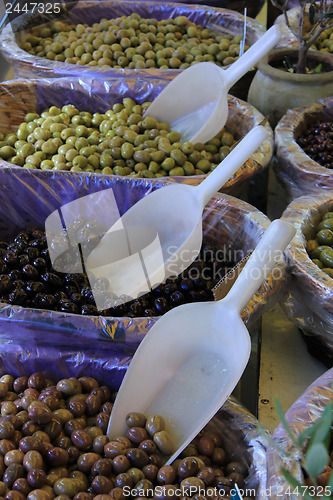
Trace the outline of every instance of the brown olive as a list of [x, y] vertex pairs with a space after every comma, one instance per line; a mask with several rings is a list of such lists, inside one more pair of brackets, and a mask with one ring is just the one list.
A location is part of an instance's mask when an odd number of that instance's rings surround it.
[[123, 488], [115, 487], [109, 493], [113, 500], [125, 500], [126, 498], [122, 489]]
[[42, 441], [39, 439], [35, 437], [31, 436], [25, 436], [27, 437], [22, 438], [19, 443], [19, 449], [25, 453], [29, 451], [34, 450], [38, 451], [42, 453], [44, 449], [44, 445]]
[[187, 458], [182, 459], [178, 467], [177, 471], [180, 478], [183, 479], [191, 476], [195, 476], [196, 475], [198, 471], [198, 467], [197, 463], [195, 459], [191, 457], [187, 457]]
[[27, 500], [52, 500], [52, 497], [51, 497], [49, 492], [45, 491], [42, 489], [33, 489], [27, 496]]
[[19, 478], [21, 478], [25, 476], [25, 472], [24, 467], [20, 464], [12, 464], [8, 466], [8, 467], [5, 471], [2, 479], [6, 486], [11, 489], [14, 482]]
[[134, 484], [137, 484], [137, 482], [143, 479], [144, 479], [144, 474], [141, 469], [133, 467], [127, 471], [127, 473], [132, 479]]
[[37, 424], [31, 420], [30, 420], [24, 424], [21, 429], [22, 434], [25, 436], [31, 436], [39, 430], [41, 430], [41, 426]]
[[240, 474], [236, 472], [232, 472], [226, 476], [232, 485], [233, 486], [236, 482], [240, 489], [243, 489], [245, 485], [244, 477]]
[[76, 430], [71, 433], [71, 440], [73, 444], [74, 445], [80, 450], [87, 451], [91, 446], [93, 441], [91, 437], [87, 432], [82, 429], [78, 429], [80, 430]]
[[81, 393], [82, 388], [80, 383], [76, 378], [72, 377], [72, 378], [62, 380], [57, 383], [56, 388], [66, 396], [72, 396], [72, 395]]
[[68, 469], [65, 467], [56, 467], [58, 468], [54, 468], [50, 469], [47, 475], [47, 483], [52, 486], [53, 486], [56, 480], [61, 478], [68, 477], [69, 475]]
[[22, 493], [16, 490], [12, 490], [8, 492], [5, 497], [8, 500], [25, 500], [26, 498]]
[[54, 493], [57, 495], [61, 495], [64, 494], [73, 497], [80, 491], [80, 482], [78, 479], [72, 478], [61, 478], [56, 481], [53, 486]]
[[18, 450], [14, 449], [16, 450], [12, 450], [6, 453], [3, 459], [4, 462], [6, 466], [8, 466], [12, 463], [18, 463], [22, 464], [24, 456], [24, 454], [22, 451]]
[[58, 437], [62, 430], [62, 426], [60, 422], [56, 418], [52, 418], [52, 420], [46, 424], [45, 425], [43, 430], [47, 433], [50, 437], [51, 442], [55, 440]]
[[24, 376], [23, 376], [16, 378], [13, 382], [13, 390], [17, 393], [19, 394], [23, 392], [28, 386], [28, 377]]
[[[80, 492], [74, 496], [73, 500], [93, 500], [94, 496], [92, 493], [84, 492]], [[62, 499], [59, 499], [59, 497], [56, 497], [60, 500], [62, 500]], [[68, 499], [64, 499], [63, 500], [67, 500]]]
[[3, 419], [5, 418], [0, 418], [0, 439], [10, 439], [13, 435], [15, 431], [14, 425], [7, 420]]
[[128, 457], [124, 455], [118, 455], [112, 460], [113, 465], [113, 469], [115, 473], [115, 474], [119, 474], [125, 472], [131, 467], [131, 463]]
[[207, 486], [211, 485], [215, 478], [215, 475], [213, 469], [210, 467], [204, 467], [206, 468], [202, 468], [197, 474], [197, 477], [204, 481], [204, 482], [206, 485]]
[[174, 468], [170, 465], [165, 465], [158, 470], [157, 478], [157, 482], [161, 485], [170, 484], [174, 483], [176, 478], [176, 472]]
[[153, 437], [153, 440], [157, 446], [157, 447], [162, 454], [166, 455], [170, 455], [174, 452], [174, 447], [171, 438], [167, 432], [163, 430], [162, 431], [156, 432]]
[[151, 436], [155, 435], [154, 434], [164, 430], [165, 428], [165, 422], [163, 417], [158, 415], [154, 415], [147, 418], [146, 425], [145, 424], [146, 429]]
[[45, 378], [43, 374], [38, 372], [37, 372], [33, 374], [28, 378], [28, 386], [37, 390], [40, 391], [45, 387]]
[[81, 471], [85, 473], [89, 472], [93, 464], [102, 457], [101, 456], [97, 454], [92, 452], [87, 452], [89, 453], [85, 453], [80, 456], [77, 462], [77, 468]]
[[34, 450], [29, 450], [31, 451], [26, 452], [23, 459], [23, 466], [24, 466], [26, 470], [37, 469], [43, 469], [44, 467], [44, 463], [42, 455], [38, 451]]
[[104, 447], [104, 453], [107, 458], [111, 458], [112, 459], [116, 457], [118, 455], [125, 455], [127, 449], [125, 445], [116, 441], [109, 441]]
[[149, 461], [149, 457], [148, 456], [144, 451], [139, 449], [140, 448], [131, 448], [127, 450], [125, 454], [126, 456], [130, 462], [132, 467], [138, 468], [141, 469], [146, 465], [148, 465]]
[[2, 382], [6, 384], [7, 384], [9, 392], [10, 391], [11, 391], [13, 387], [14, 377], [12, 375], [6, 374], [0, 377], [0, 383]]
[[106, 434], [108, 426], [109, 420], [109, 415], [103, 412], [100, 412], [96, 417], [96, 426], [102, 430], [104, 434]]
[[45, 424], [51, 421], [53, 417], [53, 413], [50, 409], [45, 403], [39, 402], [38, 407], [36, 404], [34, 407], [32, 403], [28, 408], [28, 413], [29, 417], [34, 423], [39, 424]]
[[61, 433], [54, 443], [55, 446], [58, 447], [65, 449], [69, 448], [72, 444], [72, 443], [69, 437], [67, 436], [61, 436]]
[[121, 443], [128, 449], [132, 447], [132, 443], [131, 442], [127, 437], [123, 436], [119, 436], [115, 438], [112, 440]]
[[34, 489], [37, 489], [43, 487], [46, 483], [47, 480], [45, 471], [41, 469], [30, 469], [27, 475], [27, 481], [30, 486]]
[[81, 385], [82, 389], [83, 392], [90, 393], [92, 389], [93, 389], [100, 386], [97, 380], [92, 377], [80, 377], [78, 380]]
[[128, 437], [132, 443], [137, 444], [137, 445], [143, 441], [148, 439], [148, 435], [147, 430], [141, 427], [132, 427], [130, 428], [129, 428], [126, 434], [126, 437]]
[[125, 486], [129, 487], [130, 488], [133, 486], [134, 482], [132, 478], [129, 474], [125, 473], [121, 473], [117, 475], [115, 479], [115, 483], [116, 487], [118, 487], [122, 488]]
[[33, 434], [33, 437], [37, 437], [39, 439], [43, 442], [50, 443], [50, 438], [48, 434], [46, 432], [42, 431], [35, 431], [37, 432]]
[[85, 399], [86, 405], [86, 412], [88, 416], [91, 416], [96, 414], [99, 413], [101, 406], [101, 400], [100, 396], [92, 394], [91, 394]]
[[104, 447], [109, 441], [108, 437], [104, 435], [100, 436], [96, 436], [98, 437], [94, 438], [92, 446], [92, 451], [94, 452], [102, 455], [104, 452]]
[[126, 417], [126, 423], [129, 428], [134, 427], [144, 427], [146, 423], [146, 418], [143, 414], [136, 412], [130, 412]]
[[102, 458], [102, 459], [97, 460], [93, 465], [90, 471], [90, 474], [94, 477], [97, 475], [107, 476], [107, 477], [111, 475], [113, 469], [116, 474], [117, 472], [114, 468], [114, 462], [113, 462], [109, 459]]
[[7, 393], [9, 389], [9, 387], [7, 383], [3, 382], [0, 381], [0, 398], [4, 398]]
[[162, 465], [162, 461], [161, 456], [156, 454], [151, 454], [153, 455], [149, 455], [149, 464], [156, 465], [159, 469]]
[[97, 475], [93, 480], [91, 483], [91, 486], [93, 490], [96, 494], [107, 494], [114, 486], [113, 481], [107, 477], [102, 475]]
[[101, 410], [102, 412], [108, 414], [106, 415], [110, 415], [112, 410], [113, 404], [111, 402], [107, 402], [102, 405]]
[[86, 410], [86, 405], [85, 401], [73, 400], [68, 404], [68, 409], [75, 418], [80, 417], [85, 414]]
[[152, 482], [154, 482], [155, 481], [157, 477], [157, 473], [159, 472], [158, 468], [154, 465], [148, 464], [142, 468], [142, 470], [145, 476], [145, 478]]
[[78, 480], [80, 484], [80, 491], [88, 489], [89, 485], [89, 484], [86, 474], [81, 471], [80, 471], [75, 470], [70, 473], [69, 477]]
[[221, 435], [214, 431], [205, 431], [204, 436], [211, 438], [213, 440], [214, 446], [218, 447], [222, 447], [223, 442], [222, 439]]
[[68, 409], [65, 409], [61, 408], [63, 409], [58, 409], [53, 412], [53, 417], [60, 421], [62, 425], [65, 425], [68, 421], [72, 420], [74, 416], [73, 415]]
[[64, 449], [59, 447], [53, 447], [47, 451], [46, 455], [46, 459], [48, 463], [49, 463], [51, 467], [59, 467], [64, 466], [68, 463], [69, 459], [68, 451]]
[[199, 453], [203, 455], [209, 456], [213, 456], [212, 455], [214, 451], [214, 444], [213, 440], [210, 437], [204, 436], [199, 439], [199, 440], [197, 445]]
[[14, 450], [15, 449], [15, 445], [10, 441], [7, 439], [4, 439], [0, 440], [0, 453], [3, 457], [8, 451]]
[[69, 446], [71, 447], [68, 447], [66, 451], [67, 451], [69, 459], [69, 463], [75, 463], [79, 457], [81, 453], [79, 449], [78, 448], [74, 446]]
[[32, 489], [28, 482], [26, 478], [18, 478], [13, 484], [12, 489], [15, 490], [19, 491], [25, 496], [27, 496]]
[[224, 449], [223, 448], [215, 447], [214, 451], [211, 458], [212, 459], [212, 463], [217, 465], [221, 465], [225, 464], [226, 460], [226, 453]]
[[247, 466], [239, 462], [233, 461], [231, 462], [230, 462], [225, 466], [225, 470], [226, 474], [231, 474], [229, 473], [235, 472], [241, 474], [243, 477], [247, 472]]

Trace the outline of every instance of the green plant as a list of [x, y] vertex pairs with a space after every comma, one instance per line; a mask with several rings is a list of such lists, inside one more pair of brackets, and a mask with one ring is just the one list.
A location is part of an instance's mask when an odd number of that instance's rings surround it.
[[295, 28], [290, 22], [288, 11], [288, 6], [289, 0], [271, 0], [271, 4], [282, 11], [287, 25], [290, 30], [297, 39], [298, 43], [298, 58], [296, 68], [296, 73], [306, 73], [306, 60], [308, 51], [318, 38], [323, 31], [333, 26], [333, 12], [331, 2], [330, 0], [321, 0], [317, 1], [313, 0], [298, 0], [300, 12], [299, 13], [298, 22]]
[[[315, 487], [319, 485], [317, 479], [330, 462], [329, 450], [333, 417], [333, 405], [331, 402], [326, 405], [320, 417], [314, 423], [298, 434], [294, 433], [287, 422], [284, 412], [277, 397], [275, 403], [276, 412], [279, 419], [288, 436], [299, 453], [300, 459], [300, 464], [303, 470]], [[292, 491], [297, 490], [301, 498], [308, 500], [313, 500], [316, 498], [311, 490], [307, 491], [301, 483], [285, 468], [281, 466], [280, 472], [291, 487]], [[326, 491], [330, 497], [333, 490], [333, 470], [327, 482]]]

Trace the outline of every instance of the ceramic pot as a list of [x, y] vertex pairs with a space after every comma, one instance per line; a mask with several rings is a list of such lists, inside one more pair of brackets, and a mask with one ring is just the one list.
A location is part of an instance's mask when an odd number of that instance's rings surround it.
[[316, 74], [295, 74], [273, 66], [282, 61], [285, 56], [292, 60], [296, 55], [298, 51], [291, 49], [278, 49], [271, 52], [258, 63], [258, 70], [251, 84], [248, 95], [248, 102], [250, 103], [265, 115], [269, 115], [269, 122], [273, 128], [287, 111], [287, 110], [301, 106], [308, 105], [321, 98], [333, 95], [333, 58], [330, 54], [314, 51], [308, 54], [308, 59], [311, 63], [313, 60], [318, 64], [322, 63], [330, 68], [330, 71]]

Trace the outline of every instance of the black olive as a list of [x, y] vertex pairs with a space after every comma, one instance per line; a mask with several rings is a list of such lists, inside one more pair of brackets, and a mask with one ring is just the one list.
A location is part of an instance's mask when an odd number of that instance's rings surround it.
[[156, 310], [157, 314], [157, 315], [161, 315], [165, 313], [169, 308], [167, 301], [164, 297], [158, 297], [154, 302], [154, 309]]
[[22, 278], [22, 272], [18, 270], [13, 270], [8, 273], [8, 277], [13, 281], [17, 280], [21, 280]]
[[43, 274], [41, 276], [42, 281], [46, 283], [48, 285], [52, 287], [59, 288], [61, 287], [63, 283], [61, 279], [57, 274], [53, 273], [47, 271]]
[[181, 291], [185, 293], [188, 292], [193, 289], [193, 285], [192, 281], [188, 278], [184, 278], [180, 283], [179, 287]]
[[36, 281], [29, 281], [27, 282], [26, 283], [26, 287], [25, 287], [27, 292], [30, 293], [36, 294], [37, 293], [44, 292], [45, 290], [45, 286], [43, 283]]
[[74, 294], [78, 293], [78, 287], [77, 287], [73, 285], [66, 285], [64, 289], [66, 294], [69, 296], [72, 296], [70, 295]]
[[84, 315], [98, 315], [99, 313], [96, 307], [90, 304], [86, 304], [81, 307], [81, 314]]
[[87, 303], [94, 305], [95, 303], [95, 301], [92, 290], [88, 288], [84, 288], [81, 290], [81, 294]]
[[144, 310], [143, 316], [146, 317], [152, 317], [156, 315], [156, 314], [153, 309], [150, 309], [148, 308]]
[[180, 292], [178, 291], [176, 291], [170, 295], [169, 299], [172, 306], [177, 306], [183, 304], [185, 301], [184, 295]]
[[38, 249], [39, 248], [30, 247], [30, 246], [26, 248], [25, 252], [27, 255], [30, 261], [32, 261], [36, 259], [39, 255], [40, 253]]
[[38, 270], [33, 266], [29, 264], [27, 265], [26, 265], [22, 268], [22, 272], [25, 279], [30, 280], [37, 280], [37, 279], [39, 276]]
[[79, 305], [82, 304], [83, 300], [83, 298], [81, 294], [79, 293], [74, 293], [70, 295], [70, 300], [74, 303]]
[[70, 300], [61, 300], [59, 303], [59, 310], [71, 313], [78, 313], [78, 308], [74, 303], [69, 301]]
[[26, 303], [28, 297], [25, 291], [21, 288], [18, 288], [9, 294], [8, 298], [9, 302], [14, 304], [23, 305]]
[[58, 301], [62, 301], [63, 300], [67, 301], [68, 300], [68, 296], [62, 291], [58, 291], [54, 293], [54, 295]]
[[41, 257], [37, 257], [32, 263], [32, 265], [36, 267], [38, 270], [42, 270], [46, 268], [46, 260]]
[[18, 260], [18, 265], [21, 267], [23, 267], [29, 264], [29, 259], [27, 255], [25, 254], [21, 254], [23, 255], [19, 255]]
[[0, 259], [0, 274], [4, 274], [6, 273], [8, 268], [7, 267], [4, 261], [2, 260], [4, 259]]
[[175, 292], [177, 291], [178, 287], [176, 283], [169, 283], [164, 286], [164, 291], [163, 289], [164, 295], [169, 296]]
[[142, 316], [143, 314], [143, 310], [142, 306], [138, 300], [136, 300], [128, 307], [129, 313], [133, 313], [135, 316], [136, 317]]
[[12, 280], [10, 279], [8, 275], [0, 275], [0, 293], [1, 295], [11, 290], [13, 286], [12, 284]]
[[22, 280], [16, 280], [14, 281], [13, 282], [13, 288], [16, 289], [20, 288], [24, 289], [25, 287], [25, 282]]
[[0, 248], [6, 250], [8, 246], [8, 243], [3, 241], [0, 241]]
[[37, 293], [35, 297], [32, 302], [32, 304], [39, 308], [52, 309], [56, 305], [57, 301], [55, 297], [53, 295], [49, 294], [41, 293]]
[[12, 250], [8, 250], [4, 255], [3, 258], [6, 263], [9, 267], [13, 267], [17, 266], [18, 262], [18, 258], [17, 254], [13, 251]]
[[31, 233], [32, 238], [35, 239], [40, 239], [45, 237], [45, 235], [43, 231], [39, 229], [34, 229]]

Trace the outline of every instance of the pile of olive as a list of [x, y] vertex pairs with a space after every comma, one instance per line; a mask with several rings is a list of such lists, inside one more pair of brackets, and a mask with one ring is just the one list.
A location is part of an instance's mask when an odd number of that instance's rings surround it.
[[296, 140], [298, 144], [309, 157], [324, 167], [332, 169], [333, 167], [333, 121], [316, 121], [308, 127], [306, 131]]
[[329, 53], [333, 53], [333, 26], [324, 30], [317, 38], [312, 46], [313, 49]]
[[315, 238], [307, 241], [306, 249], [313, 262], [323, 271], [333, 278], [333, 212], [327, 212], [323, 216], [321, 221], [315, 229], [316, 233]]
[[65, 105], [61, 109], [53, 106], [41, 113], [28, 113], [16, 132], [0, 135], [0, 157], [14, 165], [31, 169], [83, 171], [124, 176], [152, 178], [156, 177], [202, 175], [211, 172], [227, 155], [235, 142], [234, 136], [224, 129], [215, 137], [205, 144], [186, 142], [179, 142], [181, 137], [178, 132], [170, 130], [168, 125], [152, 117], [142, 117], [150, 103], [137, 104], [132, 98], [124, 98], [122, 103], [117, 103], [103, 114], [80, 111], [72, 105]]
[[[212, 288], [232, 265], [228, 260], [224, 253], [208, 246], [203, 246], [200, 254], [190, 267], [177, 277], [167, 279], [165, 284], [161, 285], [148, 294], [138, 298], [100, 312], [97, 310], [91, 287], [86, 274], [66, 274], [57, 272], [53, 269], [50, 259], [44, 231], [34, 228], [30, 228], [21, 232], [9, 243], [0, 241], [0, 301], [21, 306], [60, 311], [77, 314], [125, 317], [159, 316], [171, 309], [186, 302], [193, 302], [213, 300]], [[100, 279], [93, 286], [105, 286], [107, 290], [113, 286]], [[98, 238], [91, 235], [91, 239], [95, 245]]]
[[[244, 488], [248, 468], [239, 462], [229, 460], [219, 433], [203, 430], [172, 465], [163, 466], [160, 450], [170, 453], [169, 436], [165, 431], [163, 418], [157, 415], [146, 418], [140, 413], [130, 413], [126, 419], [128, 430], [125, 436], [120, 436], [110, 440], [106, 436], [113, 398], [107, 386], [101, 386], [94, 378], [88, 377], [62, 379], [57, 383], [45, 378], [42, 373], [34, 373], [28, 377], [22, 376], [16, 378], [7, 374], [0, 377], [0, 397], [1, 405], [0, 428], [0, 497], [9, 500], [53, 500], [55, 496], [59, 500], [125, 500], [132, 491], [144, 492], [159, 487], [160, 494], [155, 497], [164, 500], [181, 488], [215, 488], [224, 492], [227, 497], [236, 482], [239, 488]], [[207, 500], [200, 492], [200, 499]]]
[[184, 69], [197, 62], [208, 61], [224, 66], [233, 63], [239, 55], [241, 36], [234, 36], [226, 34], [218, 34], [207, 28], [192, 22], [184, 16], [180, 16], [159, 21], [154, 18], [141, 18], [138, 14], [134, 13], [129, 16], [124, 16], [109, 20], [105, 19], [90, 26], [86, 24], [70, 25], [59, 21], [54, 23], [50, 27], [34, 28], [20, 45], [22, 49], [34, 55], [57, 61], [81, 65], [95, 66], [103, 68], [119, 68], [142, 69], [148, 68], [171, 69]]

